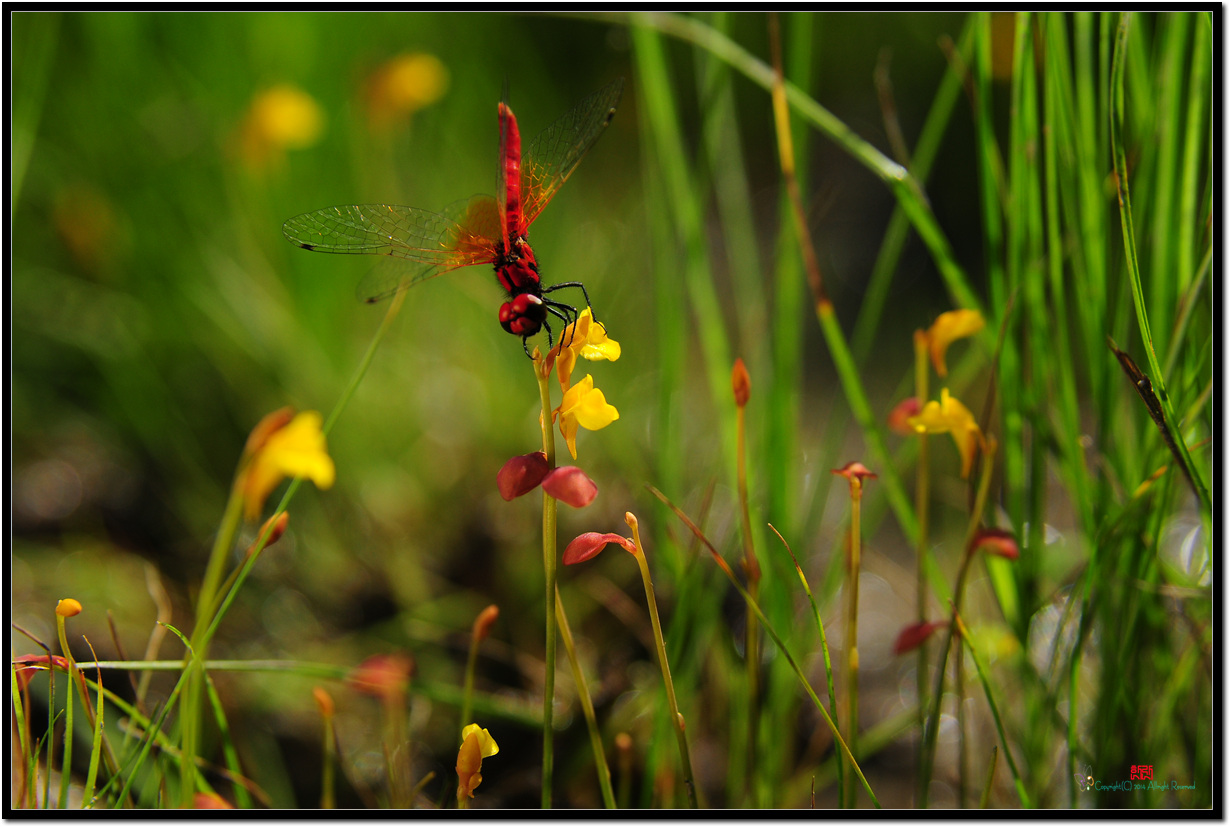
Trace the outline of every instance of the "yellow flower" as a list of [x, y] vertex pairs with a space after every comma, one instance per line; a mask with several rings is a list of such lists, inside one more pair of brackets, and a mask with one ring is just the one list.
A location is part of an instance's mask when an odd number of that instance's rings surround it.
[[481, 770], [482, 760], [498, 754], [499, 748], [487, 729], [472, 723], [463, 729], [463, 742], [458, 754], [456, 769], [459, 777], [458, 796], [459, 803], [474, 796], [474, 791], [482, 781]]
[[254, 445], [250, 444], [252, 455], [242, 481], [246, 519], [256, 520], [268, 495], [285, 477], [307, 477], [322, 489], [330, 488], [335, 478], [334, 463], [327, 453], [321, 415], [313, 410], [300, 413], [288, 422], [265, 435]]
[[386, 62], [374, 71], [367, 81], [366, 92], [369, 122], [373, 128], [380, 129], [391, 125], [396, 119], [433, 103], [443, 95], [448, 86], [449, 74], [443, 63], [433, 55], [422, 53], [400, 54]]
[[559, 427], [574, 460], [576, 459], [576, 438], [578, 427], [583, 427], [592, 431], [600, 430], [619, 418], [619, 413], [615, 407], [607, 403], [602, 392], [594, 387], [592, 376], [588, 374], [581, 382], [567, 389], [556, 413], [559, 418]]
[[972, 413], [958, 400], [950, 395], [947, 388], [942, 388], [940, 401], [929, 401], [917, 415], [911, 417], [907, 420], [917, 433], [936, 434], [951, 432], [962, 460], [962, 478], [968, 478], [972, 467], [976, 449], [981, 448], [984, 443], [983, 435]]
[[960, 309], [941, 313], [925, 335], [931, 360], [939, 377], [944, 377], [948, 374], [945, 359], [946, 351], [952, 342], [960, 338], [972, 336], [986, 325], [980, 313], [975, 310]]
[[311, 96], [294, 86], [282, 84], [261, 92], [253, 99], [241, 129], [241, 149], [244, 160], [253, 169], [258, 170], [281, 161], [286, 150], [304, 148], [315, 143], [322, 132], [324, 119], [319, 106]]
[[609, 338], [604, 325], [593, 320], [591, 308], [587, 308], [581, 312], [576, 322], [566, 327], [562, 333], [559, 341], [548, 358], [554, 358], [561, 387], [566, 393], [571, 386], [570, 378], [578, 357], [593, 361], [602, 360], [617, 361], [621, 354], [621, 347], [617, 341]]

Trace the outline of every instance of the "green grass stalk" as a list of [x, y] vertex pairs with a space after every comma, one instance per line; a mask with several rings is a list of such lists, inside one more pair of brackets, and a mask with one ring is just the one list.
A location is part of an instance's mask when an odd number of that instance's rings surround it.
[[1124, 73], [1130, 13], [1121, 13], [1115, 40], [1111, 82], [1111, 142], [1119, 201], [1122, 236], [1136, 317], [1150, 368], [1150, 377], [1165, 416], [1165, 424], [1160, 426], [1169, 429], [1179, 453], [1178, 459], [1184, 467], [1205, 513], [1211, 511], [1211, 500], [1206, 486], [1189, 453], [1184, 439], [1173, 427], [1176, 419], [1165, 385], [1149, 324], [1147, 305], [1144, 294], [1136, 246], [1126, 153], [1123, 136], [1124, 104]]
[[611, 784], [611, 776], [589, 688], [581, 667], [564, 607], [557, 587], [555, 603], [556, 622], [559, 635], [569, 659], [579, 699], [586, 722], [595, 763], [595, 767], [604, 804], [607, 809], [616, 809], [616, 801]]
[[[966, 629], [958, 614], [954, 611], [953, 618], [965, 647], [969, 652], [985, 694], [1006, 759], [1013, 777], [1014, 783], [1022, 806], [1029, 810], [1033, 806], [1011, 752], [1002, 720], [992, 692], [988, 678]], [[990, 768], [980, 804], [984, 809], [988, 798], [994, 771], [995, 762], [993, 754]]]
[[[823, 623], [818, 606], [805, 576], [789, 545], [777, 530], [771, 524], [769, 528], [773, 530], [789, 553], [809, 602], [820, 634], [821, 650], [824, 664], [830, 711], [834, 720], [838, 719], [838, 709], [834, 683], [832, 662]], [[840, 755], [835, 755], [836, 778], [839, 798], [839, 808], [845, 808], [844, 761]]]
[[881, 808], [879, 801], [841, 734], [835, 719], [829, 715], [782, 638], [778, 634], [759, 605], [752, 600], [747, 590], [739, 581], [730, 567], [695, 523], [659, 491], [651, 486], [647, 486], [652, 493], [675, 513], [701, 542], [727, 578], [744, 599], [753, 605], [764, 629], [774, 642], [826, 723], [877, 809]]
[[988, 436], [983, 452], [983, 465], [975, 503], [971, 512], [962, 548], [963, 556], [954, 587], [950, 622], [940, 652], [934, 687], [931, 696], [931, 707], [924, 732], [923, 763], [919, 805], [922, 810], [927, 808], [934, 763], [944, 682], [955, 626], [955, 619], [959, 611], [968, 572], [974, 555], [971, 549], [989, 493], [996, 447], [994, 438]]

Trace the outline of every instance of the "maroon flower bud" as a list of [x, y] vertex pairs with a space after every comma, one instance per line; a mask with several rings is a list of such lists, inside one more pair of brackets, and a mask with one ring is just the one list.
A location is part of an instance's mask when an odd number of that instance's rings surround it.
[[591, 503], [598, 493], [597, 485], [582, 470], [574, 466], [564, 466], [552, 470], [542, 481], [544, 491], [551, 496], [575, 508], [582, 508]]
[[856, 479], [860, 481], [865, 478], [875, 479], [877, 475], [871, 471], [859, 461], [853, 461], [848, 463], [840, 469], [833, 469], [831, 473], [841, 475], [852, 481]]
[[497, 484], [501, 495], [507, 502], [525, 494], [537, 487], [549, 471], [545, 453], [538, 451], [525, 455], [514, 457], [507, 461], [497, 475]]
[[977, 533], [971, 544], [971, 553], [982, 551], [1011, 560], [1019, 559], [1019, 546], [1014, 536], [1009, 532], [1002, 529], [990, 528], [983, 528]]
[[750, 397], [750, 377], [742, 358], [737, 358], [732, 370], [732, 388], [736, 403], [739, 408], [745, 407]]
[[571, 565], [583, 562], [596, 556], [609, 544], [618, 544], [631, 553], [635, 553], [632, 541], [620, 535], [611, 533], [605, 534], [594, 532], [589, 532], [576, 537], [565, 549], [562, 560], [564, 565]]
[[945, 627], [948, 623], [941, 621], [935, 621], [931, 622], [923, 621], [905, 627], [899, 634], [893, 648], [894, 654], [899, 655], [912, 651], [922, 645], [935, 630]]

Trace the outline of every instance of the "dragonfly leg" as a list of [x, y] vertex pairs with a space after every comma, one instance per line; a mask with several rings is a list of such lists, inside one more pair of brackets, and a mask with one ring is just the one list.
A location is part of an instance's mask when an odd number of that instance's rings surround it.
[[584, 284], [578, 281], [572, 282], [563, 282], [543, 288], [542, 293], [549, 293], [562, 288], [579, 288], [582, 292], [586, 302], [586, 306], [592, 310], [592, 306], [586, 290]]
[[[575, 333], [575, 322], [579, 318], [579, 314], [575, 307], [551, 300], [543, 298], [543, 303], [548, 313], [552, 314], [563, 321], [568, 328], [571, 335]], [[550, 337], [550, 330], [548, 326], [549, 335]]]

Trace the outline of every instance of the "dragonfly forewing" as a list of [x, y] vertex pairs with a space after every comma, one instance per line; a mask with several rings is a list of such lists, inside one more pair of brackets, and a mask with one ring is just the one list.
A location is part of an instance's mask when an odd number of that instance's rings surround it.
[[353, 205], [332, 207], [294, 217], [283, 224], [283, 233], [292, 243], [309, 250], [339, 254], [385, 255], [410, 261], [377, 267], [362, 280], [358, 288], [359, 299], [371, 302], [391, 296], [399, 290], [453, 269], [494, 261], [498, 222], [495, 200], [490, 196], [476, 196], [449, 206], [439, 213], [397, 205]]

